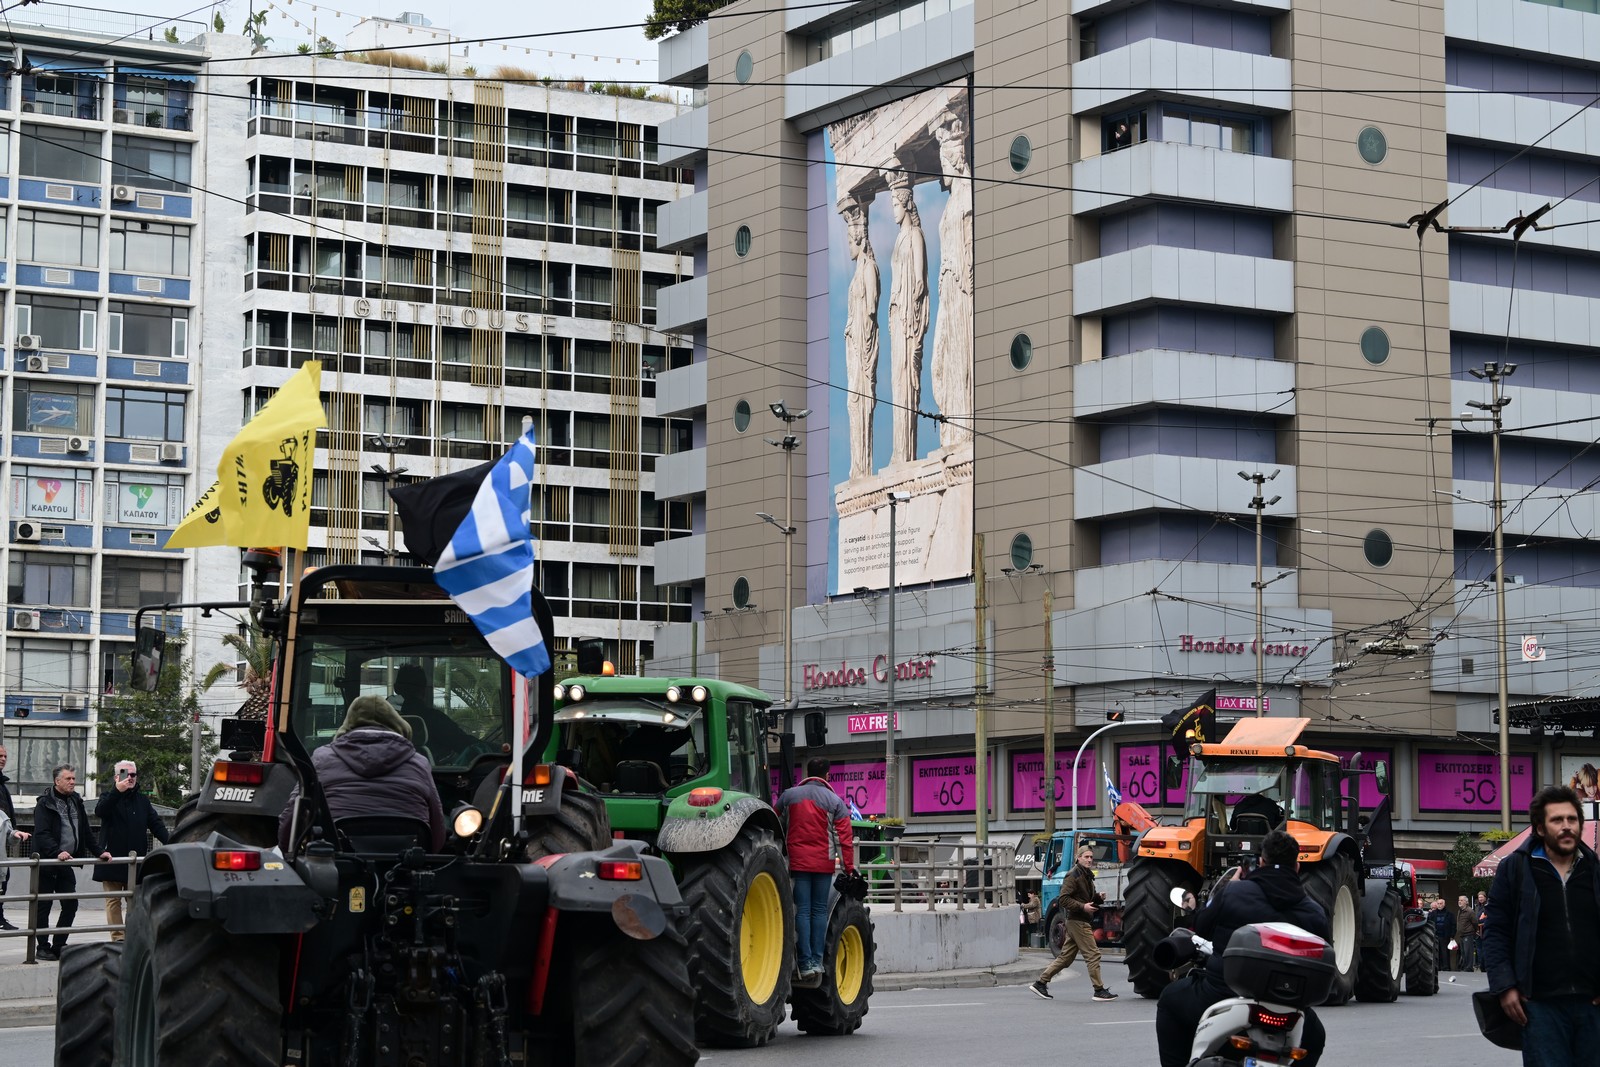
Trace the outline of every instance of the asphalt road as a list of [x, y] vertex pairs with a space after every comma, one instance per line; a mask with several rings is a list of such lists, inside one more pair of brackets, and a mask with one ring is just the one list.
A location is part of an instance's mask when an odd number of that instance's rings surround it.
[[[908, 991], [875, 995], [863, 1029], [849, 1038], [806, 1037], [786, 1023], [773, 1044], [756, 1050], [706, 1050], [701, 1061], [714, 1067], [816, 1067], [820, 1064], [860, 1064], [872, 1067], [929, 1067], [980, 1063], [1025, 1064], [1071, 1062], [1137, 1067], [1155, 1064], [1154, 1003], [1131, 995], [1118, 967], [1108, 966], [1107, 978], [1122, 995], [1116, 1002], [1101, 1005], [1088, 1001], [1088, 984], [1081, 971], [1052, 984], [1057, 999], [1043, 1002], [1022, 986]], [[1477, 1034], [1468, 993], [1485, 987], [1483, 975], [1463, 974], [1433, 998], [1403, 998], [1391, 1005], [1352, 1004], [1320, 1012], [1330, 1035], [1324, 1063], [1333, 1066], [1385, 1063], [1450, 1064], [1454, 1067], [1512, 1067], [1521, 1057], [1495, 1048]], [[35, 1067], [53, 1062], [53, 1027], [20, 1027], [0, 1035], [0, 1067]]]

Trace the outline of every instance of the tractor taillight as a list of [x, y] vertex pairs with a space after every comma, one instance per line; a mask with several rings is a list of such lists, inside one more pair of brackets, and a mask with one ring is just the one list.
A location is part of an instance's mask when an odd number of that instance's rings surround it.
[[691, 790], [687, 795], [687, 801], [691, 806], [702, 807], [711, 807], [721, 802], [723, 794], [721, 789], [717, 787], [700, 787]]
[[601, 861], [599, 865], [598, 875], [601, 880], [635, 881], [641, 880], [643, 876], [643, 870], [642, 863], [637, 861]]
[[261, 853], [257, 851], [231, 850], [220, 850], [213, 853], [212, 862], [214, 869], [225, 871], [252, 871], [259, 870], [261, 866]]
[[535, 764], [529, 772], [529, 784], [536, 786], [546, 786], [550, 784], [552, 775], [551, 764]]
[[259, 785], [264, 781], [266, 765], [262, 763], [219, 761], [213, 765], [213, 781], [242, 785]]

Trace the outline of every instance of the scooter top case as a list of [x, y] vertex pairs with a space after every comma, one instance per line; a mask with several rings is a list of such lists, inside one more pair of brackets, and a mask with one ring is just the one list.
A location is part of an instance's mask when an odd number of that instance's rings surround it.
[[1293, 924], [1272, 922], [1246, 925], [1235, 931], [1224, 953], [1224, 975], [1227, 985], [1242, 997], [1298, 1009], [1320, 1004], [1326, 999], [1337, 972], [1332, 944]]

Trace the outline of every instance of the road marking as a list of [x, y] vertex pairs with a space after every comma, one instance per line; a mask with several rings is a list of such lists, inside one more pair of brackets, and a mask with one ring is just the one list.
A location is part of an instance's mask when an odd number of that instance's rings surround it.
[[1132, 1019], [1128, 1020], [1098, 1021], [1082, 1023], [1078, 1025], [1095, 1026], [1149, 1024], [1151, 1020], [1145, 1019]]
[[936, 1008], [947, 1008], [977, 1006], [984, 1006], [985, 1002], [950, 1002], [948, 1003], [911, 1004], [881, 1004], [879, 1010], [913, 1008], [917, 1009]]

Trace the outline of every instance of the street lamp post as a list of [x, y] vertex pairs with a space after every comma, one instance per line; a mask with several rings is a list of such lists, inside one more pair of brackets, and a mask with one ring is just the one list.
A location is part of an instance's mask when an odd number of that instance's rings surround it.
[[1493, 466], [1494, 556], [1497, 654], [1498, 737], [1500, 769], [1500, 789], [1501, 831], [1511, 831], [1511, 812], [1508, 687], [1508, 643], [1505, 596], [1504, 555], [1504, 504], [1501, 457], [1502, 411], [1512, 400], [1502, 393], [1503, 384], [1514, 372], [1517, 365], [1513, 363], [1486, 362], [1482, 371], [1470, 367], [1468, 373], [1491, 384], [1491, 402], [1469, 401], [1468, 406], [1487, 414], [1475, 416], [1464, 413], [1458, 417], [1462, 423], [1484, 421], [1492, 423], [1492, 462]]
[[[757, 513], [762, 519], [778, 528], [785, 538], [784, 613], [782, 623], [784, 654], [784, 706], [787, 714], [792, 714], [794, 708], [793, 691], [793, 656], [792, 623], [793, 589], [793, 540], [797, 530], [793, 520], [793, 492], [792, 479], [794, 454], [800, 443], [799, 435], [787, 431], [780, 440], [766, 438], [768, 443], [783, 450], [785, 458], [785, 517], [781, 526], [771, 514]], [[809, 408], [791, 412], [780, 400], [768, 406], [773, 415], [782, 421], [788, 429], [811, 413]]]
[[1275, 468], [1270, 474], [1238, 472], [1240, 478], [1255, 485], [1254, 495], [1249, 506], [1255, 511], [1255, 578], [1252, 584], [1255, 598], [1255, 623], [1256, 689], [1255, 712], [1257, 717], [1263, 716], [1264, 692], [1263, 595], [1265, 584], [1263, 580], [1263, 519], [1265, 507], [1276, 503], [1282, 498], [1276, 494], [1271, 500], [1263, 500], [1264, 483], [1275, 480], [1281, 469]]
[[[1110, 722], [1091, 733], [1080, 745], [1068, 772], [1071, 782], [1071, 822], [1074, 842], [1077, 842], [1078, 812], [1077, 769], [1085, 749], [1099, 736], [1109, 730], [1120, 727], [1134, 725], [1137, 721], [1124, 719]], [[1053, 767], [1046, 766], [1047, 774], [1053, 775]], [[1049, 790], [1053, 796], [1054, 784], [1052, 780]]]
[[896, 637], [896, 617], [897, 581], [896, 572], [897, 542], [897, 510], [899, 505], [910, 500], [910, 492], [892, 491], [887, 494], [890, 511], [888, 594], [888, 650], [886, 708], [885, 773], [886, 817], [897, 817], [898, 805], [897, 801], [898, 779], [895, 745], [896, 723], [896, 676], [897, 672]]
[[373, 450], [387, 453], [387, 465], [372, 464], [371, 468], [376, 475], [383, 480], [387, 512], [386, 518], [387, 546], [385, 554], [386, 561], [392, 561], [395, 555], [395, 510], [393, 498], [387, 493], [400, 475], [406, 473], [407, 468], [395, 468], [395, 453], [404, 447], [404, 441], [392, 435], [378, 434], [369, 438], [369, 445]]

